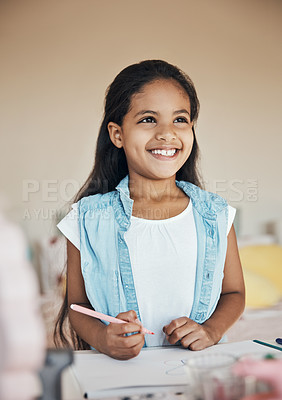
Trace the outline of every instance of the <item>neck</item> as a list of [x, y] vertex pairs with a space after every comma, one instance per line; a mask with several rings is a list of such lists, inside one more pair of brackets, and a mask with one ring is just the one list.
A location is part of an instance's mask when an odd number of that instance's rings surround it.
[[135, 177], [129, 176], [129, 183], [130, 197], [135, 201], [141, 201], [154, 202], [166, 199], [171, 200], [184, 196], [182, 190], [177, 187], [175, 180], [175, 176], [167, 179], [162, 179], [156, 180], [150, 179], [143, 177]]

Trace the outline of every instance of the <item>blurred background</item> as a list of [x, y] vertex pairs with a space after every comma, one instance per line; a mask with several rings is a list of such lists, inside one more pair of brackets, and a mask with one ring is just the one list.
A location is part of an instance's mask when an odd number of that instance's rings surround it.
[[140, 0], [2, 0], [0, 4], [1, 88], [0, 97], [1, 155], [1, 207], [9, 218], [21, 226], [27, 239], [29, 255], [40, 277], [42, 292], [54, 284], [48, 274], [51, 268], [59, 270], [65, 261], [56, 224], [67, 212], [75, 194], [87, 177], [93, 165], [96, 139], [102, 116], [105, 90], [119, 71], [128, 65], [146, 59], [163, 59], [178, 66], [192, 78], [197, 90], [201, 106], [196, 132], [201, 152], [201, 166], [206, 188], [223, 196], [237, 209], [236, 229], [239, 240], [245, 241], [260, 236], [270, 243], [282, 244], [282, 188], [281, 181], [282, 159], [281, 111], [282, 97], [282, 40], [282, 2], [278, 0], [198, 0]]

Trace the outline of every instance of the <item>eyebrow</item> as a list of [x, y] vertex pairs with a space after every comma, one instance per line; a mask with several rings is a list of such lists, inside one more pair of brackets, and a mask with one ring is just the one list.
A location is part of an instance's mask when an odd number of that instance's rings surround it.
[[[143, 110], [139, 111], [139, 112], [135, 114], [134, 118], [140, 115], [149, 114], [158, 115], [158, 112], [151, 110]], [[173, 112], [173, 115], [180, 114], [185, 113], [183, 114], [188, 114], [190, 117], [190, 113], [185, 109], [180, 109], [182, 110], [177, 110]]]
[[173, 115], [174, 114], [175, 116], [175, 114], [179, 114], [184, 113], [189, 115], [190, 117], [190, 113], [185, 109], [183, 109], [179, 110], [174, 111]]

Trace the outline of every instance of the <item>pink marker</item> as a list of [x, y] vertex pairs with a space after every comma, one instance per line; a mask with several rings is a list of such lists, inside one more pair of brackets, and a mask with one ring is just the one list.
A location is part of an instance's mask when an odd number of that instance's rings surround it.
[[[96, 318], [112, 323], [119, 323], [119, 324], [123, 323], [127, 323], [129, 322], [110, 316], [104, 314], [87, 308], [76, 304], [71, 304], [70, 307], [73, 310], [87, 315], [92, 317]], [[142, 328], [142, 333], [148, 334], [152, 334], [153, 335], [154, 333], [143, 327]]]

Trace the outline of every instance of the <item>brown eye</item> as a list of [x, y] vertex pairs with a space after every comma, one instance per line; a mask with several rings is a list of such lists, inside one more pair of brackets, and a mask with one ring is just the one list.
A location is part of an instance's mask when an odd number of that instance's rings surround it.
[[145, 118], [138, 122], [141, 123], [155, 123], [156, 121], [154, 117], [147, 117]]
[[174, 122], [181, 123], [189, 123], [186, 118], [182, 117], [177, 117], [179, 118], [176, 118]]

